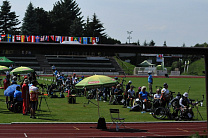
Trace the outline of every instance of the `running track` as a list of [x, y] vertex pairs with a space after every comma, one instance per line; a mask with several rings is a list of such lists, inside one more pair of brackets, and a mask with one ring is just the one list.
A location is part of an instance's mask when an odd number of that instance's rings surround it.
[[114, 123], [109, 131], [109, 125], [110, 127], [111, 123], [107, 123], [107, 130], [104, 130], [96, 129], [97, 123], [20, 123], [4, 124], [0, 124], [0, 137], [18, 137], [22, 138], [27, 137], [29, 138], [34, 137], [86, 137], [154, 137], [175, 136], [173, 137], [180, 136], [190, 136], [197, 133], [200, 135], [206, 135], [207, 126], [207, 122], [161, 122], [157, 123], [153, 122], [153, 123], [149, 122], [151, 123], [125, 123], [126, 128], [120, 127], [120, 129], [117, 133], [115, 130], [115, 126]]

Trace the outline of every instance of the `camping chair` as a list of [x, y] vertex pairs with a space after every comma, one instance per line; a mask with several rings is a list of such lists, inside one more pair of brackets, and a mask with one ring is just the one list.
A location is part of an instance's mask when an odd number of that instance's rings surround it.
[[119, 109], [110, 109], [111, 119], [113, 123], [111, 125], [109, 129], [110, 129], [113, 124], [116, 124], [116, 131], [118, 131], [119, 130], [119, 126], [123, 125], [125, 129], [124, 123], [125, 119], [126, 118], [120, 118], [119, 113]]

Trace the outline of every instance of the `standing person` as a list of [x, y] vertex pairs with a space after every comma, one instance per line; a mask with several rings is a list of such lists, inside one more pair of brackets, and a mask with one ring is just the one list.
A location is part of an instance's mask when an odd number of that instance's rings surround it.
[[25, 79], [22, 86], [22, 91], [23, 105], [23, 115], [27, 115], [27, 113], [29, 110], [29, 99], [30, 101], [29, 89], [28, 82], [30, 82], [26, 79]]
[[39, 89], [36, 87], [38, 84], [38, 82], [36, 81], [32, 81], [32, 86], [29, 87], [30, 98], [31, 106], [30, 112], [31, 114], [30, 118], [36, 119], [34, 118], [36, 118], [35, 115], [35, 111], [37, 106], [38, 96], [39, 95], [40, 95]]
[[132, 83], [132, 81], [129, 81], [127, 85], [126, 84], [126, 88], [124, 94], [124, 106], [129, 106], [129, 101], [127, 101], [128, 95], [128, 90], [129, 90]]
[[54, 64], [52, 67], [51, 66], [53, 73], [56, 69], [55, 65]]
[[76, 85], [75, 84], [77, 77], [76, 78], [76, 73], [73, 73], [72, 80], [72, 85]]
[[[3, 81], [4, 86], [4, 90], [6, 90], [10, 85], [10, 76], [11, 75], [7, 74], [5, 79]], [[8, 101], [8, 96], [6, 96], [6, 105]]]
[[153, 79], [152, 74], [151, 76], [152, 72], [150, 71], [147, 73], [149, 74], [148, 79], [149, 93], [152, 94], [153, 90], [152, 92]]
[[164, 87], [161, 91], [161, 96], [162, 104], [165, 108], [166, 105], [168, 105], [170, 99], [170, 95], [171, 96], [169, 91], [168, 88], [168, 84], [166, 83], [164, 83], [163, 87]]

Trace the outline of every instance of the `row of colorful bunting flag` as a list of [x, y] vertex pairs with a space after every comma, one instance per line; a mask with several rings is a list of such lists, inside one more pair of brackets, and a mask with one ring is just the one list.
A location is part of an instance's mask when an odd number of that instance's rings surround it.
[[7, 34], [3, 34], [1, 35], [0, 36], [0, 43], [1, 41], [14, 42], [58, 42], [62, 43], [64, 41], [76, 41], [80, 43], [81, 44], [94, 44], [99, 42], [99, 37], [73, 37], [63, 36], [47, 35], [42, 36], [28, 35], [15, 35]]

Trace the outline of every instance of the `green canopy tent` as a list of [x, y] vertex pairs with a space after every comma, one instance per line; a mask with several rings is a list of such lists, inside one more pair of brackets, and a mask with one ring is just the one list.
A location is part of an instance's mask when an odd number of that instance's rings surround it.
[[5, 57], [0, 57], [0, 65], [9, 65], [14, 64], [14, 62]]
[[141, 63], [137, 65], [140, 67], [152, 67], [156, 65], [154, 64], [152, 64], [146, 60], [145, 60]]

